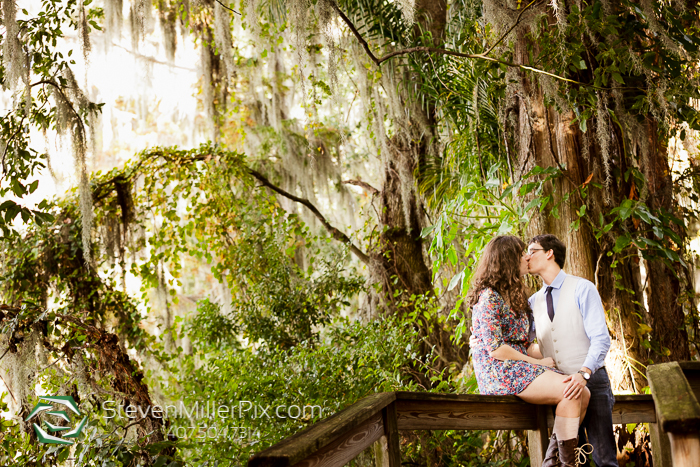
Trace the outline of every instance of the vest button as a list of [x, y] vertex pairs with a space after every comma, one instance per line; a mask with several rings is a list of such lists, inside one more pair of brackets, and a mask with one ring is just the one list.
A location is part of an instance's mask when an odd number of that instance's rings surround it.
[[559, 353], [558, 349], [557, 351], [556, 349], [556, 353]]
[[557, 342], [556, 338], [555, 340], [554, 338], [553, 342]]

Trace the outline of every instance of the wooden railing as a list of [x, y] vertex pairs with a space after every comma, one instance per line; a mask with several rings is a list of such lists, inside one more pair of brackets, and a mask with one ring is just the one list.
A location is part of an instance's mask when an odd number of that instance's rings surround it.
[[[391, 392], [372, 395], [251, 457], [248, 463], [249, 467], [281, 467], [342, 466], [373, 445], [379, 466], [400, 467], [399, 430], [527, 430], [530, 455], [532, 467], [541, 465], [553, 422], [552, 410], [547, 407], [528, 404], [513, 396], [464, 395], [403, 392]], [[700, 361], [652, 365], [647, 370], [652, 395], [616, 395], [612, 422], [617, 424], [649, 423], [655, 467], [687, 467], [700, 465], [700, 404]]]

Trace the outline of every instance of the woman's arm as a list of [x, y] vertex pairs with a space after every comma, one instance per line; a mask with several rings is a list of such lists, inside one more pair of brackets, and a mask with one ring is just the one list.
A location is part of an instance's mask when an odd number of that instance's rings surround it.
[[532, 357], [539, 359], [540, 359], [544, 358], [542, 354], [538, 344], [535, 343], [530, 345], [527, 349], [527, 354]]
[[542, 365], [550, 367], [555, 367], [554, 360], [551, 358], [538, 359], [521, 353], [505, 343], [496, 349], [490, 352], [491, 357], [502, 361], [505, 360], [517, 360], [524, 361], [528, 363]]

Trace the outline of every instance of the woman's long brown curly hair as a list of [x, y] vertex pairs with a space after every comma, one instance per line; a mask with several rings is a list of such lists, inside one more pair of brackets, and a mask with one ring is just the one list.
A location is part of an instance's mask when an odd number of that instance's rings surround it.
[[520, 263], [522, 255], [526, 247], [525, 243], [520, 238], [513, 236], [497, 236], [488, 243], [483, 252], [473, 276], [471, 286], [466, 299], [468, 306], [473, 307], [478, 301], [480, 292], [486, 288], [491, 288], [500, 294], [518, 316], [531, 311], [528, 301], [529, 292], [520, 275]]

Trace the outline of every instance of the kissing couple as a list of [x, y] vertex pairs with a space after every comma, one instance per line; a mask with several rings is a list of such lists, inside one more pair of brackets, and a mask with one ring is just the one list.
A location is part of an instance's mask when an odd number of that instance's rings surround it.
[[[553, 430], [542, 467], [571, 467], [588, 464], [590, 453], [597, 467], [618, 467], [612, 422], [613, 396], [604, 363], [611, 341], [600, 296], [593, 282], [563, 272], [567, 247], [553, 234], [536, 235], [527, 246], [520, 238], [512, 236], [497, 236], [488, 243], [478, 263], [466, 301], [472, 311], [472, 336], [470, 340], [474, 368], [480, 394], [501, 395], [515, 395], [529, 403], [556, 406]], [[531, 297], [522, 278], [529, 273], [540, 276], [545, 285]]]

